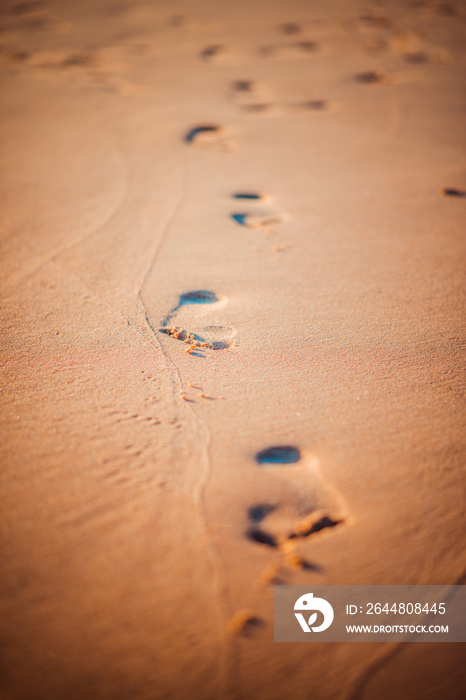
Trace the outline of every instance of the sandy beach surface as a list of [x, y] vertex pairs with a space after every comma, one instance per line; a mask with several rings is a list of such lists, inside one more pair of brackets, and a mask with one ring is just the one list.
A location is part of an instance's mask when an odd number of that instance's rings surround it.
[[1, 700], [247, 700], [426, 700], [457, 700], [466, 684], [464, 652], [457, 644], [281, 644], [273, 642], [273, 584], [466, 584], [464, 552], [464, 226], [466, 207], [465, 129], [466, 6], [464, 2], [411, 1], [198, 0], [1, 2], [0, 47], [2, 157], [0, 232], [2, 382], [0, 395], [2, 496], [0, 607], [2, 638]]

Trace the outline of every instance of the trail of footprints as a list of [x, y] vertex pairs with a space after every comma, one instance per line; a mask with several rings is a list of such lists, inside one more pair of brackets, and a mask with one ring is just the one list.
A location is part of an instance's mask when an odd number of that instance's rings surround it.
[[[245, 512], [245, 539], [254, 546], [273, 549], [282, 557], [282, 567], [319, 572], [319, 566], [302, 558], [298, 552], [299, 544], [325, 530], [333, 529], [343, 524], [346, 517], [337, 501], [318, 475], [315, 458], [303, 455], [298, 447], [290, 445], [273, 445], [257, 452], [253, 459], [257, 468], [257, 499]], [[169, 339], [185, 346], [184, 352], [194, 357], [204, 357], [206, 352], [231, 349], [235, 343], [236, 330], [221, 320], [229, 299], [211, 290], [198, 289], [182, 293], [175, 305], [161, 322], [159, 332]], [[232, 194], [232, 200], [242, 206], [231, 213], [232, 221], [239, 226], [254, 230], [269, 231], [286, 220], [285, 212], [271, 206], [271, 197], [258, 191], [240, 190]], [[239, 632], [250, 630], [254, 615], [240, 611], [231, 621], [231, 628]], [[263, 573], [261, 579], [267, 585], [277, 580], [277, 567], [271, 564]], [[195, 400], [182, 393], [181, 399], [191, 402]], [[198, 397], [213, 398], [201, 392]], [[277, 493], [277, 498], [270, 499], [270, 493]], [[192, 136], [196, 136], [198, 130], [192, 130]]]
[[[300, 545], [340, 529], [349, 521], [339, 496], [319, 475], [317, 458], [304, 453], [295, 445], [278, 444], [263, 448], [251, 457], [251, 468], [256, 469], [256, 497], [245, 513], [244, 537], [252, 546], [277, 552], [282, 563], [272, 562], [261, 574], [262, 585], [284, 582], [283, 573], [293, 568], [308, 571], [320, 571], [319, 565], [303, 558], [300, 553]], [[229, 300], [212, 291], [201, 289], [181, 293], [177, 304], [162, 321], [160, 332], [170, 339], [186, 346], [185, 354], [201, 358], [206, 352], [231, 349], [235, 344], [236, 330], [222, 321], [222, 313]], [[259, 191], [239, 190], [231, 195], [235, 206], [231, 212], [231, 222], [252, 232], [262, 232], [267, 238], [288, 219], [286, 213], [273, 204], [270, 196]], [[270, 90], [260, 82], [246, 78], [238, 78], [229, 84], [229, 94], [240, 111], [253, 115], [268, 115], [276, 112], [277, 106]], [[263, 59], [299, 58], [316, 54], [322, 48], [319, 42], [303, 39], [303, 25], [289, 21], [279, 26], [279, 31], [290, 39], [285, 42], [261, 47], [256, 52]], [[185, 143], [198, 149], [229, 152], [236, 149], [237, 145], [226, 127], [208, 122], [192, 127], [185, 135]], [[365, 45], [369, 53], [387, 48], [401, 56], [407, 63], [420, 64], [433, 59], [434, 53], [425, 49], [419, 41], [401, 34], [388, 39], [373, 35]], [[393, 28], [392, 19], [368, 10], [359, 17], [361, 31], [390, 32]], [[335, 103], [318, 96], [296, 105], [278, 105], [288, 111], [326, 113], [335, 110]], [[366, 70], [352, 75], [353, 82], [362, 86], [387, 85], [393, 82], [391, 76], [383, 70]], [[235, 632], [247, 632], [261, 623], [250, 611], [239, 610], [230, 622], [230, 629]], [[210, 44], [201, 51], [200, 58], [210, 63], [232, 58], [228, 47], [222, 44]], [[465, 190], [450, 187], [443, 190], [444, 196], [466, 198]], [[286, 246], [274, 246], [273, 251], [285, 250]], [[192, 401], [182, 394], [183, 399]]]

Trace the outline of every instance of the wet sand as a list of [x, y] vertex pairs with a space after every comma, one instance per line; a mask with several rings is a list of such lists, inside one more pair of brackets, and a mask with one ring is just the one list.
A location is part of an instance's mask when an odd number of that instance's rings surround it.
[[459, 698], [466, 681], [459, 644], [278, 644], [273, 642], [273, 584], [464, 584], [464, 226], [466, 182], [464, 151], [466, 6], [460, 2], [386, 2], [364, 7], [355, 2], [89, 2], [78, 3], [3, 2], [0, 27], [2, 155], [1, 181], [2, 385], [0, 395], [2, 490], [0, 613], [2, 620], [2, 700], [265, 699], [366, 700]]

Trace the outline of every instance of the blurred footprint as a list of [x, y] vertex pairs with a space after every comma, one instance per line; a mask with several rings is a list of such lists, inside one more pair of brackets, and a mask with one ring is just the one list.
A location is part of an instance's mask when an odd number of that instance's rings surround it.
[[273, 96], [270, 90], [266, 88], [263, 84], [249, 79], [239, 79], [232, 81], [230, 91], [234, 101], [241, 110], [250, 114], [269, 114], [275, 111], [275, 106], [272, 100]]
[[323, 99], [311, 99], [306, 101], [289, 105], [286, 108], [289, 113], [307, 113], [319, 115], [333, 113], [339, 111], [339, 106], [335, 102]]
[[214, 124], [205, 124], [193, 127], [186, 133], [184, 139], [186, 143], [197, 148], [205, 150], [211, 150], [223, 152], [229, 152], [237, 149], [237, 143], [228, 136], [228, 130], [222, 126]]
[[228, 301], [225, 297], [219, 297], [216, 293], [206, 290], [194, 290], [181, 294], [177, 305], [173, 308], [162, 322], [159, 331], [174, 340], [183, 343], [187, 346], [184, 352], [197, 356], [202, 356], [202, 352], [206, 350], [224, 350], [232, 347], [237, 330], [224, 323], [220, 311], [227, 305]]
[[294, 59], [306, 57], [313, 55], [321, 50], [321, 46], [317, 41], [303, 40], [284, 44], [277, 44], [260, 47], [258, 50], [259, 55], [264, 58], [285, 59]]
[[[325, 483], [319, 472], [317, 459], [312, 456], [303, 456], [300, 449], [293, 445], [273, 445], [262, 450], [255, 455], [255, 460], [260, 469], [256, 485], [257, 493], [265, 496], [249, 507], [247, 515], [249, 524], [246, 534], [247, 539], [260, 545], [280, 550], [288, 564], [302, 568], [316, 568], [301, 559], [297, 552], [297, 545], [325, 530], [331, 530], [343, 525], [346, 519], [346, 508], [341, 498], [332, 487]], [[272, 500], [269, 496], [275, 492], [278, 496]]]
[[302, 30], [302, 26], [298, 23], [294, 22], [287, 22], [279, 25], [278, 29], [282, 33], [288, 35], [296, 35], [300, 34]]
[[446, 196], [464, 198], [466, 198], [466, 190], [463, 190], [455, 188], [444, 188], [443, 193]]
[[[231, 218], [239, 225], [252, 229], [270, 228], [276, 226], [285, 222], [287, 218], [286, 214], [280, 211], [276, 211], [260, 208], [252, 211], [238, 211], [231, 214]], [[270, 201], [270, 197], [260, 192], [245, 191], [243, 192], [236, 192], [231, 196], [235, 199], [257, 205]]]
[[369, 85], [384, 84], [388, 84], [392, 82], [392, 79], [389, 75], [382, 71], [367, 71], [359, 73], [354, 76], [354, 80], [359, 83]]

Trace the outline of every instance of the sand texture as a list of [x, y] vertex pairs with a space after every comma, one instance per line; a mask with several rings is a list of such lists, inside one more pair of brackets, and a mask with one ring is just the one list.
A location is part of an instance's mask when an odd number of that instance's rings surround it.
[[466, 682], [459, 644], [278, 644], [273, 642], [273, 584], [466, 584], [464, 549], [464, 269], [466, 190], [465, 135], [466, 3], [398, 0], [365, 4], [350, 0], [135, 0], [5, 1], [1, 3], [0, 46], [2, 160], [0, 189], [1, 381], [1, 700], [405, 700], [457, 700]]

